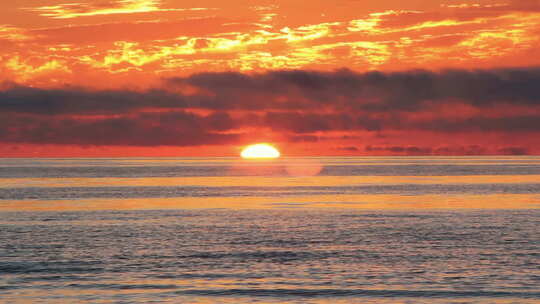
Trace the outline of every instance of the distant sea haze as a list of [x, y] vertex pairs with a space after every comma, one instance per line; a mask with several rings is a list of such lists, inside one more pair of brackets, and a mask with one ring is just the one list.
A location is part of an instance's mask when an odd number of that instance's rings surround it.
[[286, 158], [268, 161], [253, 161], [234, 158], [0, 159], [0, 303], [362, 303], [538, 303], [540, 299], [538, 253], [540, 249], [540, 157], [527, 156], [509, 157], [339, 157]]

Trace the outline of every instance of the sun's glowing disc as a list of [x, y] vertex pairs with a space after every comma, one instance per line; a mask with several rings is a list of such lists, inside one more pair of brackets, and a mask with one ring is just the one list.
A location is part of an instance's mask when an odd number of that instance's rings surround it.
[[241, 157], [247, 159], [261, 159], [276, 158], [280, 157], [280, 153], [277, 149], [270, 145], [265, 143], [257, 144], [246, 146], [241, 153]]

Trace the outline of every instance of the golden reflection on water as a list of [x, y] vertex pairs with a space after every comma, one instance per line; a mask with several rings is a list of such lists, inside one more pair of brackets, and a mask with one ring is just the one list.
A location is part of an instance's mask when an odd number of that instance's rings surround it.
[[[253, 303], [255, 298], [242, 296], [217, 297], [183, 294], [184, 291], [197, 290], [265, 290], [290, 290], [294, 292], [298, 290], [283, 287], [283, 282], [278, 278], [260, 278], [238, 279], [216, 278], [211, 279], [205, 278], [138, 279], [128, 280], [121, 278], [108, 278], [105, 282], [94, 286], [86, 281], [74, 281], [70, 284], [80, 285], [84, 289], [74, 288], [47, 288], [49, 283], [33, 283], [32, 289], [21, 292], [9, 293], [4, 294], [5, 303], [18, 304], [36, 303], [36, 299], [49, 299], [53, 298], [62, 299], [63, 303], [75, 303], [82, 298], [96, 298], [94, 297], [117, 299], [124, 297], [131, 298], [136, 297], [138, 301], [143, 302], [147, 299], [154, 302], [157, 296], [160, 303], [182, 303], [205, 304], [215, 303], [234, 304]], [[486, 303], [486, 299], [475, 297], [460, 297], [456, 299], [427, 297], [373, 297], [367, 296], [359, 297], [296, 297], [291, 298], [281, 297], [256, 297], [256, 303], [296, 303], [329, 304], [366, 303], [399, 303], [449, 303]], [[520, 298], [503, 298], [489, 297], [489, 303], [500, 304], [523, 303], [523, 304], [538, 303], [537, 300]], [[366, 286], [360, 290], [373, 291], [382, 291], [389, 290], [393, 292], [406, 291], [399, 287], [385, 286]], [[290, 286], [302, 286], [304, 279], [286, 278]], [[303, 287], [302, 290], [320, 291], [316, 287]], [[98, 303], [118, 303], [104, 300]], [[340, 289], [355, 291], [355, 288]], [[245, 288], [249, 280], [249, 288]], [[127, 289], [120, 288], [128, 285]]]
[[35, 201], [31, 200], [23, 201], [14, 201], [8, 200], [0, 201], [0, 211], [84, 211], [107, 210], [142, 210], [165, 209], [214, 209], [218, 208], [237, 209], [276, 209], [280, 208], [359, 209], [401, 210], [422, 209], [540, 209], [540, 194], [504, 194], [482, 195], [391, 195], [387, 194], [363, 195], [319, 195], [276, 197], [199, 197], [165, 198], [103, 199]]
[[[159, 298], [159, 303], [170, 303], [213, 304], [217, 303], [224, 304], [243, 304], [252, 303], [265, 304], [288, 303], [319, 304], [348, 304], [352, 303], [373, 304], [411, 304], [409, 303], [456, 304], [468, 303], [473, 304], [481, 303], [504, 304], [537, 304], [538, 300], [534, 299], [490, 298], [488, 303], [486, 299], [478, 298], [460, 297], [457, 299], [439, 298], [405, 298], [397, 299], [393, 297], [373, 297], [351, 298], [347, 297], [339, 298], [334, 297], [328, 298], [323, 297], [319, 298], [261, 298], [257, 298], [255, 302], [252, 297], [221, 297], [189, 296], [178, 294], [171, 296], [170, 294]], [[118, 298], [124, 296], [130, 297], [137, 296], [138, 301], [146, 299], [156, 301], [150, 297], [161, 292], [165, 293], [172, 290], [162, 289], [157, 290], [139, 289], [129, 289], [125, 290], [117, 289], [111, 290], [103, 289], [105, 290], [93, 289], [91, 292], [74, 289], [50, 289], [36, 289], [22, 293], [8, 294], [5, 295], [6, 303], [15, 304], [27, 304], [36, 303], [36, 299], [57, 298], [62, 300], [57, 303], [76, 303], [81, 297], [86, 298], [92, 298], [98, 296], [105, 297]], [[118, 303], [118, 301], [101, 301], [98, 303]]]
[[[540, 175], [467, 175], [465, 176], [296, 176], [241, 176], [219, 177], [158, 177], [136, 178], [14, 178], [0, 179], [0, 188], [49, 187], [105, 187], [114, 186], [118, 187], [127, 186], [196, 186], [219, 187], [256, 187], [271, 186], [278, 187], [311, 186], [321, 187], [359, 185], [421, 184], [497, 184], [520, 183], [539, 183]], [[299, 171], [311, 169], [300, 168]]]

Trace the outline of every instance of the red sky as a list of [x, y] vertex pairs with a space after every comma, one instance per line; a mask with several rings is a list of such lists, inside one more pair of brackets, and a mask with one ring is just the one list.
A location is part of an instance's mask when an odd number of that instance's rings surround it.
[[285, 155], [385, 155], [540, 154], [540, 4], [538, 0], [467, 1], [325, 0], [303, 1], [189, 0], [19, 0], [0, 2], [0, 156], [170, 156], [237, 155], [240, 147], [248, 143], [265, 141], [275, 143]]

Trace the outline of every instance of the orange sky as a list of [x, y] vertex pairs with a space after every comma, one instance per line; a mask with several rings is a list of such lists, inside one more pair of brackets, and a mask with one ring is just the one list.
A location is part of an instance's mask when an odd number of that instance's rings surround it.
[[[6, 116], [0, 127], [0, 156], [130, 156], [155, 155], [237, 155], [239, 146], [255, 141], [269, 141], [278, 144], [286, 155], [430, 154], [540, 154], [540, 93], [529, 85], [539, 79], [540, 51], [540, 1], [536, 0], [453, 0], [367, 1], [343, 0], [284, 1], [212, 0], [19, 0], [0, 2], [0, 115]], [[441, 88], [424, 96], [415, 96], [413, 102], [392, 100], [419, 92], [423, 78], [412, 71], [424, 70]], [[461, 79], [469, 79], [452, 92], [449, 68], [464, 74]], [[392, 84], [364, 84], [374, 71], [390, 78]], [[326, 88], [307, 89], [312, 78], [334, 84]], [[282, 70], [299, 72], [291, 77], [271, 74]], [[228, 72], [245, 77], [246, 87]], [[81, 100], [101, 101], [82, 105]], [[130, 106], [144, 99], [144, 105]], [[345, 84], [351, 78], [359, 83]], [[395, 90], [387, 97], [386, 89]], [[174, 141], [175, 134], [184, 139]], [[123, 102], [131, 105], [114, 107]], [[494, 95], [492, 88], [502, 91]], [[302, 78], [302, 87], [295, 82]]]

